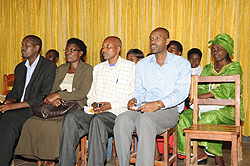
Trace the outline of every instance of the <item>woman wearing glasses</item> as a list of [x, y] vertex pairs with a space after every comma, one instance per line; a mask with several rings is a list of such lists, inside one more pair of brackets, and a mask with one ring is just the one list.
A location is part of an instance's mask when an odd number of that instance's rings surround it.
[[[70, 38], [67, 42], [64, 52], [67, 63], [63, 64], [58, 67], [54, 84], [49, 96], [44, 99], [44, 102], [48, 104], [52, 104], [55, 106], [60, 106], [62, 100], [68, 101], [69, 100], [75, 100], [78, 104], [78, 110], [82, 109], [86, 105], [87, 101], [87, 94], [90, 89], [92, 81], [92, 73], [93, 67], [85, 63], [81, 60], [86, 54], [86, 46], [83, 41], [76, 38]], [[61, 132], [63, 117], [58, 117], [45, 120], [41, 118], [34, 116], [27, 120], [23, 127], [23, 128], [16, 152], [16, 154], [21, 155], [29, 156], [38, 158], [42, 160], [52, 160], [50, 161], [43, 161], [41, 165], [54, 165], [55, 162], [53, 160], [59, 159], [59, 149]]]

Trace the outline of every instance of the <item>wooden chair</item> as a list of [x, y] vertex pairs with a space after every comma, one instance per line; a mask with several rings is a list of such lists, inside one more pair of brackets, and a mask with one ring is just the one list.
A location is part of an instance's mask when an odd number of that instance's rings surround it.
[[[154, 165], [157, 166], [171, 166], [169, 165], [173, 164], [173, 166], [177, 166], [177, 126], [176, 126], [172, 128], [168, 128], [167, 131], [160, 135], [158, 136], [163, 137], [164, 143], [164, 161], [154, 161]], [[172, 135], [172, 133], [174, 138], [173, 145], [173, 153], [171, 157], [169, 157], [169, 136]], [[130, 163], [136, 163], [136, 158], [137, 152], [133, 152], [130, 156]], [[116, 166], [119, 166], [118, 160], [116, 157]], [[133, 146], [132, 144], [132, 148], [134, 148], [134, 144]], [[137, 133], [134, 133], [134, 137], [136, 134]], [[130, 151], [134, 151], [133, 149]], [[132, 143], [133, 144], [133, 140]]]
[[76, 165], [81, 166], [86, 166], [87, 164], [87, 156], [88, 158], [87, 150], [87, 146], [86, 144], [87, 140], [87, 136], [85, 136], [81, 139], [80, 144], [78, 159], [78, 164]]
[[5, 95], [6, 95], [10, 92], [12, 87], [13, 87], [15, 76], [14, 74], [8, 74], [10, 75], [4, 74], [3, 83], [3, 90], [2, 94]]
[[[86, 166], [87, 164], [87, 160], [88, 156], [87, 151], [87, 143], [86, 145], [87, 140], [87, 136], [85, 136], [81, 139], [80, 144], [78, 159], [78, 163], [77, 166]], [[117, 154], [116, 153], [115, 149], [114, 138], [113, 140], [113, 155]]]
[[[231, 154], [231, 162], [233, 166], [237, 166], [239, 163], [241, 156], [242, 158], [242, 153], [240, 149], [242, 145], [241, 139], [242, 132], [241, 134], [240, 115], [240, 74], [230, 76], [192, 76], [192, 80], [193, 102], [194, 106], [193, 107], [193, 125], [188, 128], [183, 130], [186, 134], [186, 165], [188, 166], [191, 164], [198, 165], [198, 154], [197, 152], [198, 144], [197, 140], [209, 140], [228, 141], [232, 141]], [[235, 105], [236, 110], [235, 113], [235, 125], [224, 125], [202, 124], [198, 124], [198, 105]], [[198, 99], [198, 82], [235, 82], [235, 99]], [[193, 154], [194, 156], [191, 162], [191, 139], [193, 139]]]

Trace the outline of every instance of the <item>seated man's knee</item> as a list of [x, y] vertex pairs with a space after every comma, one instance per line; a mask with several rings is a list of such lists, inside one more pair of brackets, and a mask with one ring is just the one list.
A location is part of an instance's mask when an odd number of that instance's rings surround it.
[[75, 110], [71, 111], [66, 114], [65, 113], [64, 120], [64, 124], [66, 122], [67, 123], [76, 121], [75, 120], [75, 119], [77, 116], [76, 111], [78, 110]]
[[127, 125], [131, 120], [126, 114], [120, 114], [115, 120], [115, 126], [118, 127], [122, 127]]
[[143, 115], [138, 117], [136, 121], [136, 126], [138, 127], [142, 127], [147, 128], [151, 126], [153, 126], [151, 125], [155, 123], [146, 115], [148, 114], [143, 114]]

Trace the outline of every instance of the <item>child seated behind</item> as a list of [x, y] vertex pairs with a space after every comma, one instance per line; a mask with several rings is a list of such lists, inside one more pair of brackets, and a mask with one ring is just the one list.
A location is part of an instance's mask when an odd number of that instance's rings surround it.
[[181, 43], [177, 41], [173, 40], [171, 40], [167, 47], [167, 51], [173, 54], [181, 56], [182, 54], [183, 48]]
[[193, 48], [189, 50], [188, 53], [188, 61], [190, 62], [191, 66], [191, 75], [196, 75], [200, 76], [201, 73], [203, 69], [200, 65], [201, 57], [202, 59], [202, 52], [197, 48]]

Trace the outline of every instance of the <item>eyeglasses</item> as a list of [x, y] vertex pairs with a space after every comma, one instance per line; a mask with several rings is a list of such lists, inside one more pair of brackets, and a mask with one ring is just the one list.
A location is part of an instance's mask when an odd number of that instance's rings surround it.
[[65, 49], [63, 50], [65, 53], [69, 51], [69, 52], [82, 51], [80, 50], [70, 49], [70, 50]]

